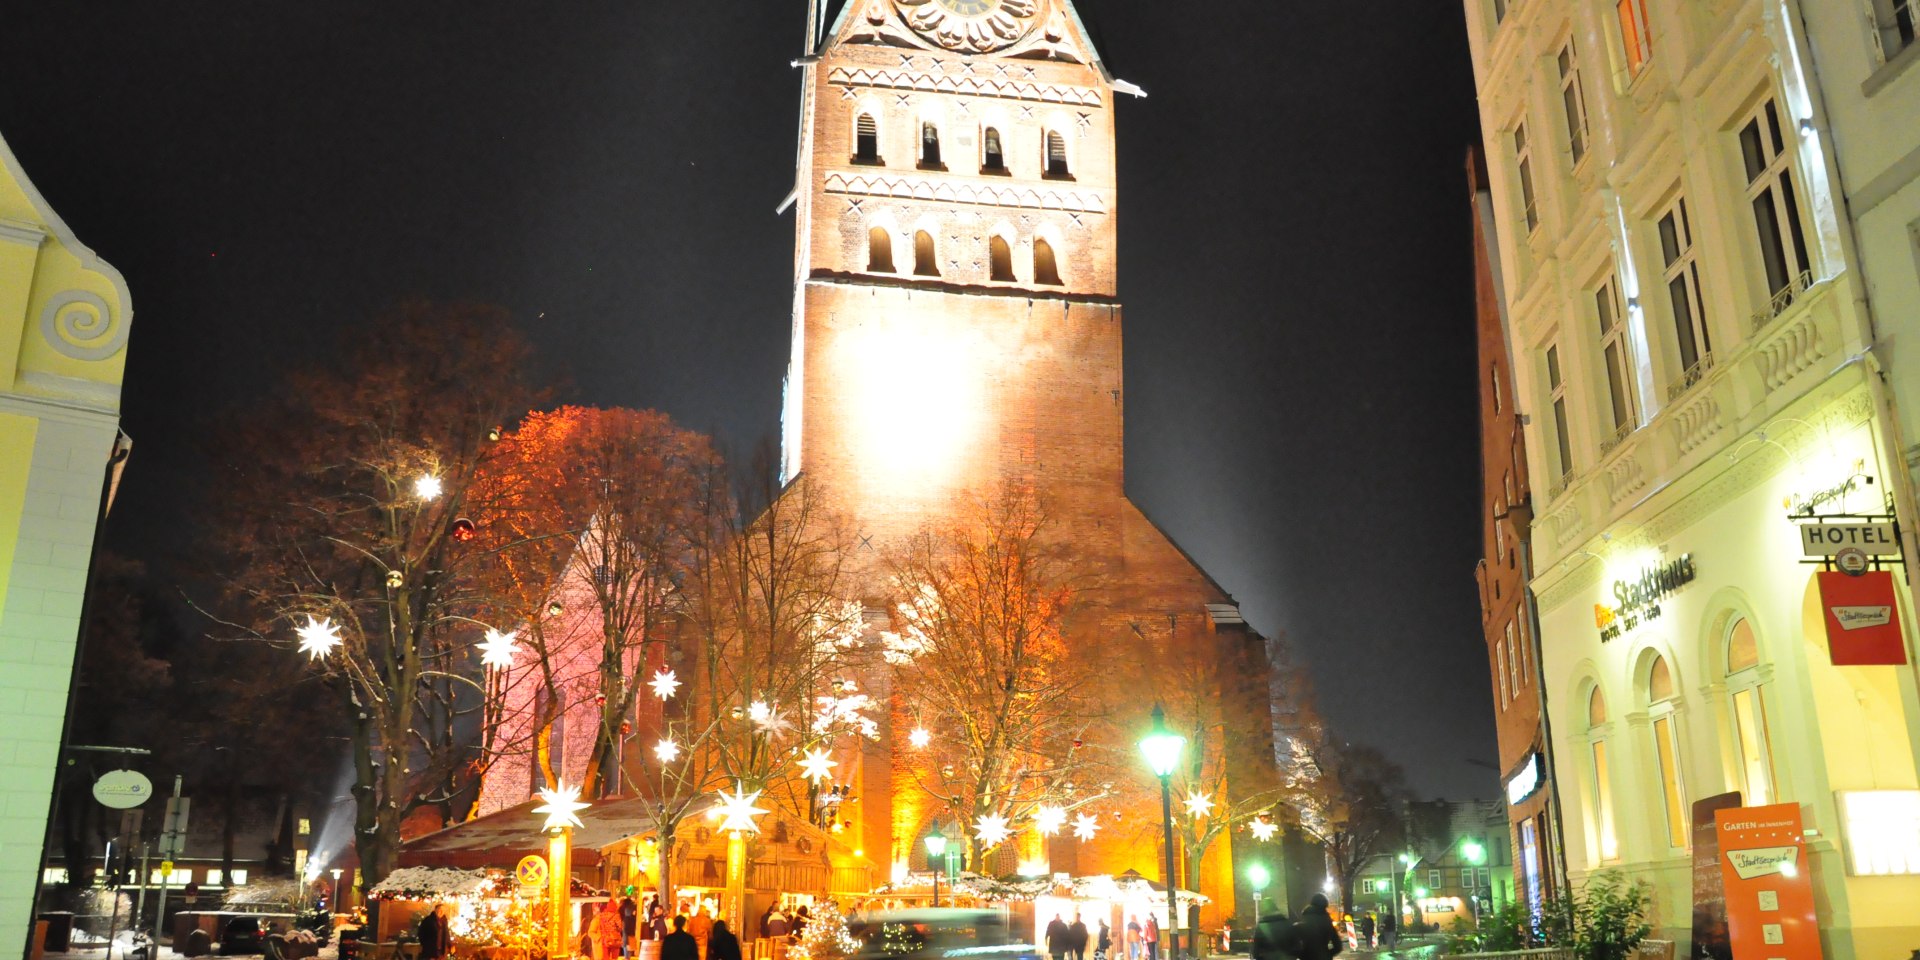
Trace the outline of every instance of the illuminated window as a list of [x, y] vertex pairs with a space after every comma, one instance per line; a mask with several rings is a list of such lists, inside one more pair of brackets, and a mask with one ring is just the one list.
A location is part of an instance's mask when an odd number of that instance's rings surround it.
[[1737, 757], [1744, 789], [1744, 803], [1748, 806], [1766, 805], [1778, 801], [1771, 759], [1770, 735], [1756, 641], [1752, 626], [1744, 617], [1736, 621], [1729, 632], [1727, 643], [1727, 684], [1738, 751]]
[[1599, 688], [1597, 686], [1591, 691], [1588, 702], [1588, 726], [1590, 730], [1601, 726], [1607, 722], [1607, 716], [1604, 698]]
[[302, 817], [297, 820], [297, 830], [298, 834], [303, 836], [311, 834], [311, 828], [310, 819]]
[[1070, 174], [1065, 139], [1062, 134], [1055, 131], [1048, 131], [1045, 136], [1045, 144], [1046, 176], [1050, 178], [1068, 178]]
[[1038, 284], [1051, 285], [1061, 285], [1062, 281], [1059, 274], [1054, 251], [1051, 245], [1046, 239], [1036, 237], [1034, 241], [1034, 282]]
[[1511, 696], [1518, 699], [1521, 682], [1521, 667], [1516, 645], [1515, 629], [1513, 622], [1509, 621], [1506, 626], [1505, 637]]
[[1670, 396], [1675, 396], [1699, 381], [1713, 366], [1711, 341], [1707, 325], [1687, 205], [1684, 198], [1678, 198], [1660, 218], [1658, 229], [1673, 322], [1683, 371], [1681, 376], [1670, 389]]
[[923, 122], [921, 126], [921, 148], [919, 165], [921, 169], [944, 169], [941, 157], [941, 149], [938, 128], [934, 123]]
[[50, 868], [43, 869], [42, 884], [47, 885], [64, 884], [68, 882], [69, 872], [66, 868]]
[[1766, 275], [1772, 316], [1784, 310], [1811, 281], [1809, 260], [1794, 186], [1790, 152], [1786, 148], [1776, 103], [1770, 97], [1751, 116], [1738, 134], [1748, 183], [1747, 189], [1760, 254]]
[[1579, 66], [1576, 51], [1572, 41], [1568, 40], [1557, 55], [1557, 61], [1564, 112], [1572, 161], [1577, 164], [1585, 157], [1587, 148], [1588, 129], [1583, 90], [1578, 71]]
[[245, 885], [248, 881], [248, 871], [244, 869], [236, 869], [232, 871], [231, 884], [237, 886]]
[[1625, 324], [1616, 282], [1610, 274], [1593, 293], [1602, 358], [1605, 366], [1611, 417], [1611, 433], [1601, 446], [1603, 454], [1617, 446], [1636, 426], [1632, 370]]
[[221, 885], [223, 881], [223, 871], [218, 868], [211, 868], [207, 870], [206, 881], [207, 885]]
[[936, 259], [935, 243], [931, 234], [923, 229], [915, 234], [915, 275], [938, 277], [940, 274]]
[[1428, 875], [1428, 886], [1436, 891], [1443, 886], [1442, 877], [1442, 871], [1438, 869], [1430, 869]]
[[858, 116], [856, 123], [856, 151], [853, 159], [855, 163], [876, 165], [882, 162], [878, 152], [878, 139], [877, 124], [874, 117], [869, 113], [863, 113]]
[[1674, 688], [1670, 670], [1664, 658], [1656, 656], [1649, 670], [1647, 685], [1647, 696], [1650, 703], [1660, 703], [1674, 698]]
[[1507, 709], [1510, 697], [1506, 681], [1507, 671], [1505, 656], [1505, 646], [1497, 640], [1494, 645], [1495, 649], [1494, 680], [1499, 695], [1500, 705], [1503, 712]]
[[1873, 791], [1844, 791], [1839, 794], [1841, 820], [1844, 825], [1849, 871], [1852, 875], [1920, 875], [1920, 790], [1878, 790]]
[[875, 227], [869, 231], [869, 272], [884, 273], [892, 273], [896, 272], [893, 260], [891, 235], [885, 228]]
[[983, 134], [983, 172], [996, 173], [1005, 173], [1004, 156], [1000, 133], [996, 128], [986, 127]]
[[1489, 367], [1489, 378], [1493, 409], [1497, 414], [1502, 408], [1502, 397], [1499, 368], [1497, 364]]
[[1521, 194], [1525, 223], [1530, 234], [1537, 229], [1539, 222], [1536, 194], [1531, 171], [1531, 155], [1526, 126], [1522, 123], [1515, 128], [1513, 135], [1516, 168]]
[[1889, 59], [1914, 43], [1916, 36], [1916, 20], [1920, 20], [1920, 0], [1872, 0], [1874, 19], [1877, 28], [1876, 35], [1883, 60]]
[[1590, 752], [1591, 798], [1595, 842], [1593, 851], [1600, 860], [1614, 860], [1619, 854], [1610, 779], [1610, 758], [1603, 728], [1607, 720], [1607, 710], [1603, 695], [1596, 685], [1590, 692], [1587, 705]]
[[1557, 345], [1548, 346], [1545, 352], [1550, 401], [1554, 423], [1556, 451], [1558, 459], [1552, 466], [1554, 473], [1564, 482], [1571, 474], [1573, 468], [1566, 399], [1566, 386], [1563, 380]]
[[1651, 730], [1670, 847], [1683, 848], [1688, 847], [1690, 824], [1682, 775], [1677, 724], [1672, 712], [1676, 691], [1670, 669], [1664, 657], [1656, 656], [1649, 666], [1645, 691], [1649, 707], [1653, 715]]
[[1015, 280], [1012, 265], [1011, 247], [1003, 237], [995, 236], [989, 239], [990, 255], [990, 279], [997, 281], [1010, 282]]
[[1651, 42], [1647, 27], [1644, 0], [1618, 0], [1616, 5], [1618, 22], [1621, 34], [1622, 45], [1629, 77], [1637, 77], [1651, 58]]

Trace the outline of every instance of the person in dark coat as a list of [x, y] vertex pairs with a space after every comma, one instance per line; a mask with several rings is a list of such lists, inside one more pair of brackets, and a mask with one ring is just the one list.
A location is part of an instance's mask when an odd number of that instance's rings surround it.
[[1076, 913], [1076, 918], [1069, 927], [1067, 945], [1069, 954], [1073, 960], [1085, 960], [1085, 955], [1089, 940], [1089, 931], [1082, 917]]
[[1095, 951], [1096, 960], [1106, 960], [1110, 953], [1111, 943], [1111, 931], [1106, 919], [1103, 917], [1098, 920], [1097, 936]]
[[1333, 925], [1328, 909], [1328, 901], [1324, 895], [1315, 894], [1294, 928], [1294, 936], [1297, 943], [1296, 955], [1302, 960], [1330, 960], [1342, 951], [1344, 943]]
[[634, 888], [630, 886], [621, 901], [619, 909], [623, 928], [623, 942], [622, 947], [623, 955], [631, 956], [637, 948], [634, 942], [638, 927], [638, 908], [632, 896]]
[[1252, 960], [1293, 960], [1297, 955], [1297, 941], [1293, 921], [1283, 911], [1259, 917], [1254, 928], [1251, 949]]
[[676, 915], [673, 919], [673, 932], [664, 937], [661, 950], [661, 960], [699, 960], [699, 950], [698, 943], [692, 935], [686, 932], [687, 918], [683, 915]]
[[666, 921], [663, 907], [656, 902], [651, 909], [644, 939], [657, 940], [664, 938], [666, 934]]
[[1362, 916], [1359, 921], [1360, 938], [1362, 946], [1371, 949], [1373, 945], [1376, 927], [1376, 922], [1373, 914], [1369, 913]]
[[713, 924], [708, 947], [707, 960], [743, 960], [741, 944], [737, 936], [732, 933], [724, 920], [716, 920]]
[[1068, 927], [1058, 914], [1049, 923], [1045, 929], [1045, 938], [1047, 951], [1053, 960], [1063, 960], [1068, 949], [1070, 933]]
[[420, 945], [419, 960], [438, 960], [447, 956], [450, 945], [450, 935], [445, 904], [436, 904], [420, 921], [418, 929], [418, 938]]

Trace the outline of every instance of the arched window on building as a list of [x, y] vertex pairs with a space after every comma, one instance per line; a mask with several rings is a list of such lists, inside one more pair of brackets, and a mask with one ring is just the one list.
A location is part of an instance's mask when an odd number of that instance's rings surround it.
[[1596, 843], [1594, 852], [1602, 862], [1618, 859], [1619, 849], [1611, 787], [1611, 772], [1609, 746], [1606, 736], [1608, 717], [1605, 699], [1597, 683], [1588, 695], [1586, 728], [1590, 751], [1592, 787], [1589, 795], [1593, 808], [1593, 824]]
[[936, 260], [934, 239], [929, 232], [923, 230], [916, 233], [915, 240], [915, 275], [938, 277], [940, 273]]
[[986, 127], [983, 133], [983, 151], [982, 172], [987, 173], [1002, 174], [1007, 172], [1004, 162], [1004, 154], [999, 130], [993, 127]]
[[1054, 285], [1062, 285], [1054, 251], [1050, 243], [1044, 238], [1036, 237], [1034, 241], [1034, 280], [1035, 284]]
[[892, 237], [886, 229], [876, 226], [869, 231], [869, 258], [868, 271], [878, 273], [896, 273], [892, 253]]
[[923, 122], [921, 126], [921, 148], [919, 165], [921, 169], [944, 169], [941, 157], [941, 148], [938, 127], [930, 122]]
[[1065, 137], [1057, 131], [1048, 131], [1045, 136], [1045, 146], [1046, 156], [1045, 175], [1049, 178], [1070, 178]]
[[1683, 849], [1689, 846], [1691, 823], [1683, 780], [1680, 740], [1675, 713], [1677, 689], [1665, 657], [1656, 655], [1648, 666], [1643, 693], [1651, 720], [1652, 747], [1661, 789], [1666, 826], [1666, 838], [1670, 848]]
[[1011, 282], [1016, 279], [1013, 270], [1010, 246], [1006, 240], [999, 236], [992, 236], [989, 241], [990, 251], [990, 279], [994, 281]]
[[856, 149], [853, 159], [854, 163], [878, 165], [882, 163], [878, 150], [878, 140], [877, 123], [871, 113], [861, 113], [856, 120]]
[[1764, 679], [1759, 660], [1756, 638], [1750, 621], [1742, 617], [1735, 619], [1726, 637], [1726, 680], [1732, 724], [1738, 748], [1737, 760], [1741, 773], [1744, 806], [1760, 806], [1777, 802], [1777, 791], [1772, 763], [1770, 739], [1764, 694]]

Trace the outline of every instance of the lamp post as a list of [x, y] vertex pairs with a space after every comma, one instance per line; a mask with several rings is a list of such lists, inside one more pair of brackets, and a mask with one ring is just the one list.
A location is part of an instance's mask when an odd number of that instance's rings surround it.
[[338, 913], [345, 912], [341, 909], [340, 896], [340, 882], [343, 872], [343, 868], [333, 868], [329, 871], [333, 879], [333, 912]]
[[548, 957], [563, 960], [572, 955], [573, 930], [570, 897], [572, 829], [583, 825], [576, 814], [590, 805], [578, 800], [579, 789], [558, 782], [555, 787], [541, 790], [538, 795], [545, 803], [531, 812], [547, 815], [542, 830], [548, 834], [549, 900], [550, 940]]
[[[1156, 703], [1151, 716], [1153, 726], [1139, 744], [1149, 766], [1160, 780], [1163, 812], [1163, 831], [1165, 847], [1169, 939], [1177, 946], [1178, 915], [1176, 891], [1176, 866], [1173, 843], [1173, 829], [1170, 794], [1170, 778], [1178, 763], [1185, 744], [1185, 738], [1167, 728], [1163, 706]], [[1179, 952], [1170, 946], [1170, 954]]]
[[[924, 841], [929, 855], [929, 864], [933, 874], [933, 906], [937, 908], [939, 904], [939, 882], [948, 840], [936, 825]], [[941, 861], [936, 863], [936, 857]]]
[[[1486, 849], [1477, 839], [1469, 838], [1462, 843], [1461, 850], [1464, 859], [1474, 867], [1479, 867], [1486, 862]], [[1466, 884], [1470, 906], [1476, 928], [1478, 927], [1480, 916], [1478, 898], [1479, 887], [1477, 873], [1475, 873], [1474, 879]]]
[[1270, 873], [1264, 865], [1254, 864], [1249, 867], [1247, 873], [1249, 882], [1254, 892], [1254, 911], [1256, 924], [1260, 915], [1264, 891], [1270, 883]]

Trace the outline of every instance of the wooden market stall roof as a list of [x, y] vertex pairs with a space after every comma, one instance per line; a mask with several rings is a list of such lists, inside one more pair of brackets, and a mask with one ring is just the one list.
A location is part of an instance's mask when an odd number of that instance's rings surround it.
[[[524, 855], [545, 853], [548, 839], [542, 829], [545, 817], [532, 811], [542, 801], [530, 801], [408, 841], [399, 850], [398, 865], [474, 869], [488, 867], [511, 870]], [[655, 822], [647, 812], [648, 800], [638, 797], [606, 798], [577, 813], [583, 825], [573, 831], [574, 864], [579, 867], [598, 867], [602, 862], [602, 850], [654, 830]]]

